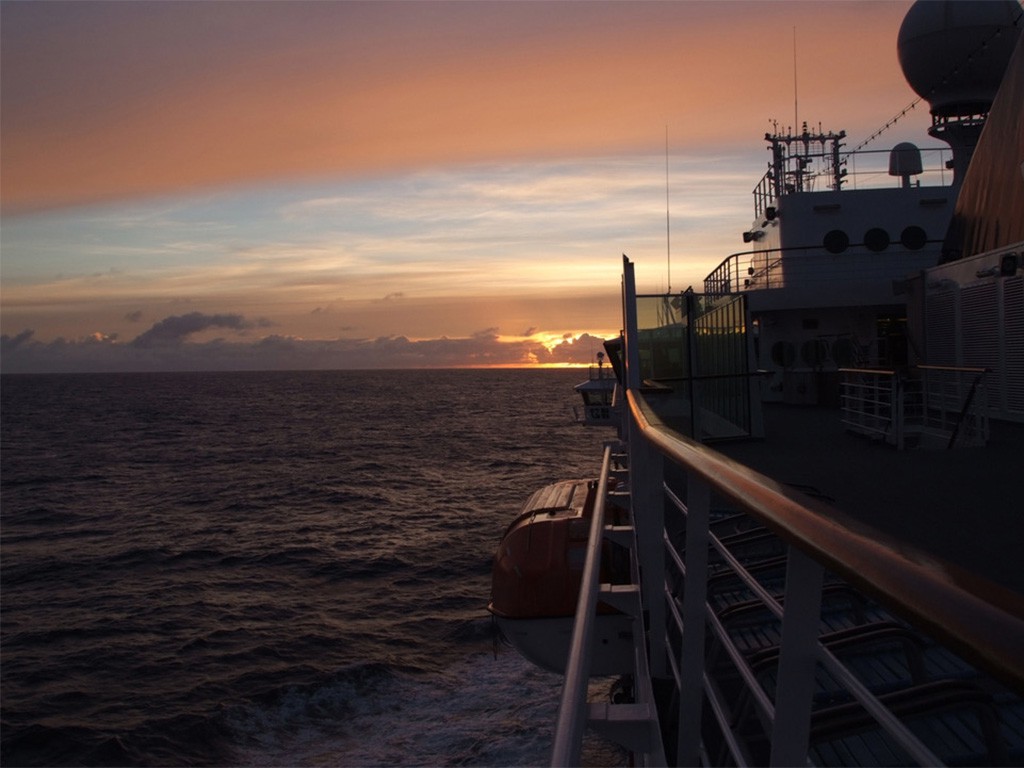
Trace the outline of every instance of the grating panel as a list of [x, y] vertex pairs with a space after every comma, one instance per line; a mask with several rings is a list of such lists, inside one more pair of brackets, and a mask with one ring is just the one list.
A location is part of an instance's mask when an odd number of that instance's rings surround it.
[[1024, 414], [1024, 277], [1016, 276], [1003, 280], [1004, 331], [1005, 335], [1005, 370], [1002, 379], [1005, 388], [1007, 408], [1011, 413]]

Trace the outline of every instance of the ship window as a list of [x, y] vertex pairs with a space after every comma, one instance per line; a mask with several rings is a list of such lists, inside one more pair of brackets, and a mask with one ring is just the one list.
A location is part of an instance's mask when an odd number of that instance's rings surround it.
[[849, 245], [849, 237], [844, 231], [836, 229], [830, 231], [824, 236], [823, 241], [824, 248], [830, 253], [835, 254], [843, 253]]
[[905, 228], [901, 234], [900, 240], [903, 247], [909, 250], [919, 250], [927, 243], [927, 233], [920, 227], [913, 225]]
[[864, 245], [870, 250], [874, 252], [880, 252], [885, 250], [890, 245], [890, 238], [886, 230], [877, 227], [868, 230], [864, 236]]

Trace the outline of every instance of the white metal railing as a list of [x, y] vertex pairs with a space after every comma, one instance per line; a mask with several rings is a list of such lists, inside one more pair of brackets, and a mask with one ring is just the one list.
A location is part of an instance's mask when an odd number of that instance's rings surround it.
[[[634, 702], [589, 705], [586, 699], [590, 675], [590, 656], [598, 598], [626, 611], [632, 617], [633, 638], [644, 638], [644, 614], [641, 608], [639, 584], [641, 579], [636, 531], [633, 526], [605, 525], [606, 496], [599, 492], [591, 522], [578, 602], [575, 614], [552, 750], [551, 766], [575, 766], [580, 764], [583, 733], [586, 726], [599, 729], [609, 738], [637, 753], [649, 755], [651, 759], [648, 764], [661, 765], [665, 764], [651, 682], [651, 675], [646, 646], [643, 642], [635, 643], [633, 657], [626, 661], [623, 671], [633, 682]], [[599, 584], [601, 546], [606, 537], [626, 547], [630, 553], [632, 583], [624, 585]], [[622, 444], [608, 443], [605, 447], [598, 488], [607, 488], [611, 472], [622, 473], [623, 469], [612, 470], [613, 457], [624, 461], [623, 454], [613, 454], [613, 447]]]
[[[829, 507], [738, 464], [662, 425], [639, 391], [635, 351], [636, 315], [625, 301], [627, 408], [623, 433], [627, 440], [633, 570], [644, 617], [634, 624], [636, 697], [617, 723], [630, 731], [643, 764], [686, 764], [715, 762], [715, 748], [729, 764], [803, 765], [808, 762], [812, 736], [821, 725], [813, 694], [825, 675], [857, 709], [856, 717], [867, 717], [901, 750], [902, 760], [931, 766], [941, 761], [900, 717], [919, 701], [872, 691], [837, 651], [850, 638], [829, 628], [823, 620], [823, 597], [838, 585], [883, 605], [886, 616], [899, 618], [895, 628], [924, 627], [932, 640], [956, 652], [964, 664], [993, 675], [986, 684], [1024, 690], [1024, 600], [979, 579], [964, 581], [935, 560], [888, 547], [873, 532], [844, 525]], [[594, 705], [587, 707], [588, 641], [601, 587], [599, 583], [603, 501], [594, 514], [555, 737], [552, 765], [578, 765], [584, 722], [595, 719]], [[761, 546], [758, 535], [722, 537], [711, 514], [712, 498], [739, 512], [750, 524], [772, 532], [766, 539], [785, 548], [777, 559], [763, 558], [757, 570], [769, 566], [783, 571], [773, 584], [735, 553], [746, 538]], [[770, 652], [774, 678], [768, 686], [726, 623], [752, 609], [764, 610], [777, 625], [777, 644], [763, 649]], [[750, 596], [733, 612], [711, 604], [724, 593], [709, 586], [723, 571], [736, 578]], [[652, 679], [672, 683], [678, 713], [675, 722], [665, 722], [654, 700]], [[711, 744], [702, 725], [717, 725], [721, 738]], [[610, 455], [606, 448], [600, 482], [606, 487]], [[664, 731], [675, 735], [669, 745], [649, 736]], [[734, 668], [730, 675], [719, 674], [718, 657]], [[634, 295], [628, 263], [624, 295]], [[674, 509], [684, 517], [683, 523], [666, 522]], [[603, 725], [614, 726], [612, 713], [605, 707]], [[638, 729], [647, 729], [648, 738], [634, 738]]]
[[[656, 647], [670, 656], [679, 699], [679, 720], [674, 726], [678, 742], [671, 751], [677, 764], [691, 764], [706, 746], [702, 742], [701, 720], [705, 700], [711, 713], [722, 712], [719, 727], [728, 748], [740, 750], [726, 758], [739, 764], [752, 761], [737, 739], [735, 698], [721, 694], [706, 662], [704, 626], [711, 627], [710, 637], [733, 659], [770, 745], [766, 755], [753, 755], [753, 762], [783, 765], [806, 764], [812, 723], [812, 696], [819, 664], [853, 701], [857, 702], [910, 760], [926, 766], [941, 762], [878, 694], [872, 692], [837, 656], [822, 636], [821, 607], [826, 572], [885, 602], [902, 620], [931, 628], [936, 639], [961, 650], [971, 664], [985, 666], [1024, 685], [1019, 649], [1024, 646], [1024, 613], [1018, 603], [1012, 609], [991, 605], [983, 587], [976, 594], [963, 589], [942, 569], [881, 545], [869, 534], [841, 527], [815, 502], [723, 458], [706, 448], [659, 425], [640, 394], [629, 393], [633, 434], [659, 451], [665, 466], [674, 465], [685, 471], [685, 502], [676, 493], [667, 497], [685, 516], [685, 546], [676, 547], [662, 525], [666, 564], [682, 564], [683, 590], [681, 606], [650, 616], [652, 666]], [[723, 621], [709, 603], [709, 550], [721, 558], [780, 625], [776, 692], [772, 699], [731, 638]], [[758, 524], [769, 526], [786, 546], [784, 576], [779, 586], [769, 589], [747, 570], [710, 529], [710, 497], [722, 497]], [[652, 511], [633, 502], [637, 526], [659, 516], [661, 503]], [[679, 643], [669, 642], [669, 622], [678, 621]], [[673, 589], [667, 589], [661, 587], [668, 605], [679, 603]], [[656, 633], [667, 639], [655, 644]]]
[[[644, 579], [643, 607], [647, 614], [650, 676], [673, 680], [679, 712], [676, 723], [658, 723], [652, 691], [639, 685], [630, 715], [633, 725], [665, 728], [675, 734], [675, 743], [665, 746], [671, 764], [711, 763], [701, 728], [705, 714], [717, 723], [726, 760], [734, 764], [805, 765], [814, 721], [813, 689], [821, 684], [821, 670], [870, 716], [907, 759], [926, 766], [942, 762], [905, 723], [885, 696], [872, 692], [835, 652], [821, 620], [823, 593], [839, 579], [882, 603], [905, 624], [928, 627], [931, 638], [959, 652], [966, 662], [1024, 688], [1020, 650], [1024, 645], [1024, 607], [1017, 596], [1000, 605], [986, 583], [965, 587], [940, 565], [879, 543], [870, 532], [847, 529], [832, 518], [827, 508], [662, 426], [639, 393], [629, 392], [629, 480], [636, 549]], [[557, 728], [552, 765], [578, 765], [584, 723], [594, 712], [585, 702], [587, 683], [587, 638], [600, 588], [598, 575], [602, 517], [596, 509]], [[712, 605], [708, 579], [726, 565], [771, 617], [780, 622], [774, 697], [731, 636], [722, 612]], [[743, 563], [713, 527], [711, 498], [724, 499], [754, 523], [770, 528], [785, 547], [780, 584], [769, 587]], [[718, 652], [731, 661], [755, 717], [746, 717], [735, 693], [724, 694], [712, 658]], [[736, 722], [759, 723], [768, 747], [752, 754]], [[666, 525], [666, 502], [685, 517], [685, 538], [681, 547]], [[680, 480], [666, 481], [670, 466], [683, 471], [685, 491], [676, 493]], [[653, 532], [658, 538], [656, 555], [649, 547]], [[682, 577], [681, 598], [672, 574]], [[665, 759], [661, 754], [642, 762], [653, 764]], [[710, 553], [718, 559], [713, 570], [708, 562]], [[606, 478], [607, 452], [601, 475]]]
[[[828, 152], [806, 154], [801, 152], [784, 156], [783, 167], [769, 169], [753, 190], [755, 218], [763, 216], [767, 207], [776, 203], [780, 193], [789, 193], [781, 189], [779, 180], [799, 175], [802, 180], [802, 191], [826, 190], [835, 187], [835, 163]], [[843, 183], [854, 189], [863, 189], [895, 187], [903, 183], [901, 176], [893, 176], [889, 171], [891, 150], [856, 150], [848, 152], [841, 152], [836, 160], [841, 164]], [[948, 148], [921, 148], [923, 172], [915, 178], [916, 185], [946, 187], [951, 181], [949, 167], [946, 163], [952, 155]], [[809, 165], [808, 160], [818, 162], [817, 166]]]
[[578, 602], [575, 615], [557, 721], [552, 756], [552, 765], [575, 766], [580, 764], [580, 749], [587, 716], [586, 699], [592, 642], [599, 590], [600, 552], [604, 525], [611, 452], [611, 446], [605, 446], [601, 472], [592, 516]]
[[920, 393], [918, 412], [908, 413], [908, 417], [917, 416], [923, 434], [940, 440], [939, 446], [947, 448], [984, 446], [989, 433], [987, 399], [987, 369], [981, 368], [921, 365], [917, 367], [920, 377], [918, 385]]
[[853, 369], [841, 368], [840, 390], [842, 421], [850, 431], [884, 440], [903, 450], [904, 444], [901, 379], [894, 370], [874, 369]]
[[982, 446], [986, 443], [989, 431], [987, 411], [986, 368], [975, 368], [921, 365], [911, 369], [907, 374], [885, 369], [840, 368], [842, 420], [850, 431], [884, 440], [901, 450], [908, 446], [948, 448]]
[[[783, 632], [780, 645], [779, 683], [774, 702], [766, 693], [756, 673], [732, 640], [727, 629], [707, 599], [707, 576], [693, 589], [695, 606], [682, 612], [672, 611], [678, 630], [685, 640], [683, 615], [706, 617], [715, 639], [730, 657], [762, 719], [772, 724], [770, 761], [771, 765], [794, 765], [805, 763], [810, 729], [815, 660], [824, 666], [834, 678], [839, 679], [858, 703], [886, 728], [908, 755], [921, 765], [936, 765], [941, 762], [919, 739], [897, 720], [818, 638], [824, 568], [795, 548], [787, 554], [784, 598], [788, 613], [779, 597], [766, 589], [729, 550], [720, 537], [705, 533], [702, 538], [712, 546], [772, 617], [783, 623]], [[674, 561], [682, 567], [684, 575], [696, 566], [706, 575], [706, 543], [691, 541], [690, 527], [707, 532], [709, 525], [706, 503], [693, 510], [667, 489], [671, 500], [687, 520], [686, 552], [697, 542], [703, 563], [688, 561], [667, 535], [664, 542]], [[744, 764], [749, 757], [734, 732], [727, 713], [730, 704], [713, 684], [704, 669], [699, 668], [705, 683], [697, 689], [713, 704], [712, 709], [730, 757], [737, 764]], [[684, 734], [684, 717], [680, 712], [678, 756], [681, 764], [693, 764], [693, 748], [699, 745], [697, 733]], [[685, 690], [683, 670], [688, 658], [700, 658], [703, 654], [692, 655], [683, 652], [673, 668], [681, 670], [674, 676], [680, 691]], [[696, 710], [685, 715], [700, 722], [700, 713]], [[666, 600], [674, 602], [672, 590], [666, 589]], [[699, 707], [699, 695], [693, 697]]]
[[[838, 281], [857, 282], [872, 282], [892, 280], [907, 272], [906, 263], [894, 265], [892, 260], [881, 260], [862, 243], [850, 243], [841, 264], [832, 259], [822, 259], [822, 255], [828, 255], [822, 245], [750, 250], [731, 254], [704, 278], [704, 293], [713, 296], [719, 296], [755, 290], [828, 288]], [[915, 250], [904, 248], [902, 254], [905, 259], [913, 259], [917, 265], [935, 264], [940, 256], [942, 240], [929, 240], [922, 248]], [[891, 244], [894, 249], [902, 247], [899, 242]], [[819, 268], [826, 263], [827, 269]]]

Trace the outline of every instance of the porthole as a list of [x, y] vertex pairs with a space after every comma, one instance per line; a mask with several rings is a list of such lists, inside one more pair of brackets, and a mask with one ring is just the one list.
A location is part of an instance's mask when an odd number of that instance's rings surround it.
[[920, 226], [912, 225], [905, 228], [901, 234], [900, 241], [904, 248], [915, 251], [923, 248], [927, 241], [927, 234]]
[[795, 358], [795, 349], [792, 343], [787, 341], [778, 341], [772, 346], [771, 353], [771, 357], [774, 364], [779, 367], [788, 368], [792, 366]]
[[836, 229], [830, 231], [824, 236], [823, 243], [824, 248], [830, 253], [835, 254], [843, 253], [849, 247], [849, 237], [844, 231]]
[[870, 251], [879, 252], [886, 250], [890, 243], [890, 238], [888, 233], [884, 229], [876, 227], [868, 230], [864, 236], [864, 244]]

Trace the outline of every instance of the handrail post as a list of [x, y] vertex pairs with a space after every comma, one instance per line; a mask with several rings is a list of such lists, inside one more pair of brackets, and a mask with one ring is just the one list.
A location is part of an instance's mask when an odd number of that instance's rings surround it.
[[817, 639], [820, 620], [823, 567], [795, 547], [790, 546], [787, 561], [784, 608], [777, 683], [775, 699], [775, 717], [772, 730], [770, 766], [806, 765], [817, 658]]
[[903, 451], [905, 444], [905, 432], [904, 389], [902, 377], [899, 373], [895, 373], [892, 378], [892, 395], [894, 402], [895, 431], [896, 435], [897, 449]]
[[665, 635], [666, 609], [663, 595], [664, 549], [662, 532], [664, 528], [663, 456], [661, 452], [640, 434], [631, 433], [629, 443], [630, 476], [632, 513], [637, 534], [638, 558], [645, 566], [641, 574], [642, 588], [649, 625], [649, 664], [652, 677], [661, 678], [668, 676]]

